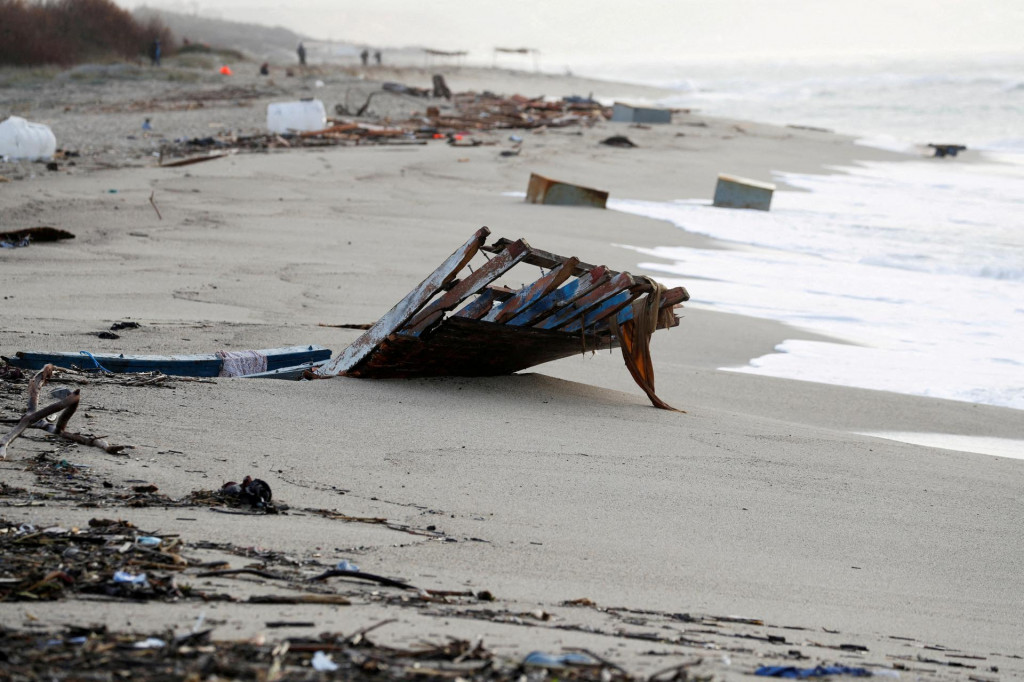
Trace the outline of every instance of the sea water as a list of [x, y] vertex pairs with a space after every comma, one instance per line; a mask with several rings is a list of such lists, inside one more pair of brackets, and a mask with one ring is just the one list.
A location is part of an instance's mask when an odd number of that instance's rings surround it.
[[[813, 125], [860, 137], [862, 143], [906, 152], [905, 162], [855, 163], [811, 175], [775, 170], [773, 179], [799, 191], [777, 190], [770, 212], [715, 208], [708, 197], [681, 196], [670, 203], [612, 199], [608, 208], [669, 221], [679, 228], [723, 240], [730, 249], [635, 248], [639, 267], [656, 272], [665, 284], [685, 284], [693, 297], [688, 305], [777, 320], [830, 337], [836, 341], [786, 340], [771, 353], [729, 370], [1024, 409], [1024, 67], [1024, 60], [1019, 57], [960, 64], [915, 64], [902, 71], [858, 64], [843, 68], [722, 66], [705, 78], [691, 76], [678, 80], [679, 92], [659, 104], [692, 107], [705, 113], [782, 124]], [[986, 151], [981, 161], [925, 158], [924, 143], [958, 143]], [[646, 81], [671, 86], [671, 67], [664, 67]], [[721, 170], [741, 175], [744, 169], [730, 166]]]
[[1024, 216], [1024, 167], [973, 165], [966, 169], [930, 161], [856, 164], [829, 176], [776, 172], [776, 179], [806, 192], [776, 191], [771, 212], [715, 208], [708, 199], [686, 199], [664, 203], [623, 199], [609, 201], [609, 208], [670, 221], [680, 228], [735, 244], [735, 249], [635, 248], [644, 257], [638, 267], [658, 273], [667, 285], [685, 284], [692, 295], [691, 305], [776, 320], [834, 338], [839, 342], [787, 340], [772, 354], [755, 359], [737, 371], [992, 404], [1024, 409], [1024, 232], [1019, 216]]

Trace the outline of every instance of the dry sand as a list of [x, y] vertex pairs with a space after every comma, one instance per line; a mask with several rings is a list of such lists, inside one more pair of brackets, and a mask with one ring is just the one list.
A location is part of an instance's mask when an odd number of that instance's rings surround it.
[[[199, 508], [81, 508], [56, 496], [35, 507], [0, 499], [2, 518], [17, 523], [83, 525], [94, 516], [122, 517], [149, 531], [278, 550], [301, 562], [353, 561], [366, 570], [432, 589], [487, 589], [498, 598], [495, 604], [384, 603], [353, 583], [349, 607], [62, 600], [0, 603], [0, 623], [18, 629], [94, 623], [146, 632], [188, 629], [201, 611], [217, 624], [216, 637], [284, 636], [264, 626], [273, 619], [315, 621], [288, 634], [345, 631], [396, 617], [377, 637], [392, 644], [482, 635], [490, 648], [515, 659], [534, 649], [587, 648], [640, 675], [700, 657], [699, 672], [736, 680], [797, 650], [816, 663], [912, 668], [907, 678], [988, 680], [1024, 676], [1022, 506], [1023, 461], [928, 448], [855, 435], [857, 431], [902, 430], [1024, 438], [1024, 420], [1013, 410], [718, 371], [808, 333], [769, 322], [687, 308], [681, 327], [656, 334], [653, 347], [659, 394], [686, 414], [654, 410], [631, 380], [616, 351], [566, 359], [518, 375], [488, 379], [175, 382], [172, 389], [87, 382], [78, 426], [134, 446], [127, 458], [34, 436], [15, 441], [1, 479], [34, 490], [40, 485], [24, 468], [41, 452], [90, 466], [93, 476], [120, 489], [142, 479], [174, 498], [250, 474], [270, 482], [276, 500], [363, 517], [383, 517], [426, 534], [306, 516], [231, 516]], [[897, 158], [836, 135], [680, 114], [671, 125], [640, 129], [612, 123], [527, 134], [520, 157], [501, 158], [508, 131], [481, 134], [497, 146], [351, 147], [246, 154], [179, 169], [155, 167], [159, 138], [197, 137], [222, 129], [259, 131], [268, 101], [316, 94], [330, 106], [376, 88], [371, 79], [326, 69], [305, 79], [274, 76], [273, 86], [245, 74], [227, 84], [187, 75], [21, 83], [2, 90], [0, 109], [51, 124], [62, 146], [83, 152], [76, 166], [49, 173], [37, 164], [5, 164], [0, 174], [20, 179], [0, 185], [0, 230], [50, 224], [75, 232], [75, 240], [0, 252], [0, 355], [28, 349], [177, 353], [318, 343], [340, 352], [360, 332], [317, 325], [373, 322], [480, 226], [547, 250], [636, 272], [634, 254], [617, 244], [722, 246], [659, 222], [611, 211], [530, 205], [507, 193], [524, 191], [530, 171], [608, 190], [616, 197], [666, 200], [710, 196], [718, 171], [768, 180], [770, 170], [813, 171], [859, 159]], [[451, 89], [639, 99], [659, 94], [650, 89], [505, 72], [464, 70], [449, 75]], [[178, 581], [241, 596], [267, 587], [251, 580], [183, 577]], [[192, 91], [226, 87], [251, 94], [209, 101], [200, 109], [174, 108]], [[21, 416], [25, 384], [0, 384], [2, 417]], [[766, 625], [719, 621], [689, 624], [677, 614], [761, 619]], [[399, 117], [424, 101], [398, 97], [376, 113]], [[143, 326], [102, 341], [93, 334], [127, 318]], [[409, 69], [381, 77], [424, 87], [427, 73]], [[597, 144], [611, 134], [627, 134], [639, 147], [628, 151]], [[156, 137], [141, 136], [142, 117], [152, 117]], [[611, 611], [563, 604], [584, 597]], [[686, 283], [695, 302], [701, 299], [700, 280]], [[465, 612], [482, 608], [501, 613], [481, 619]]]

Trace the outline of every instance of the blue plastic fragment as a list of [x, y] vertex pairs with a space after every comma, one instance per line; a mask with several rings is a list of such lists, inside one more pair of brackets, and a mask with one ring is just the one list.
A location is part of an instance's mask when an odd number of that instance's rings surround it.
[[801, 668], [793, 666], [761, 666], [755, 671], [755, 675], [762, 676], [801, 679], [813, 677], [820, 677], [832, 675], [848, 675], [858, 677], [872, 676], [872, 672], [866, 668], [836, 665], [832, 666], [817, 666], [813, 668]]
[[125, 583], [137, 585], [146, 585], [148, 581], [145, 573], [137, 575], [133, 575], [125, 571], [116, 571], [113, 577], [114, 583]]
[[524, 665], [552, 668], [558, 668], [576, 665], [594, 665], [599, 662], [585, 654], [573, 652], [561, 654], [550, 654], [538, 651], [534, 651], [527, 655], [523, 661]]
[[356, 572], [360, 570], [358, 566], [352, 563], [347, 560], [341, 560], [336, 566], [336, 570]]

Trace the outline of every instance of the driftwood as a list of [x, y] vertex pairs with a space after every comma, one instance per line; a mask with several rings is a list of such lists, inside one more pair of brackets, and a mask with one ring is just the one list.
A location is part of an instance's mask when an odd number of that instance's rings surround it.
[[225, 152], [203, 156], [193, 157], [164, 162], [161, 160], [159, 166], [164, 168], [179, 167], [213, 160], [226, 157], [230, 155], [230, 152]]
[[[42, 388], [53, 374], [54, 367], [51, 363], [41, 369], [32, 379], [29, 384], [27, 411], [14, 427], [0, 442], [0, 459], [6, 459], [8, 446], [29, 427], [41, 429], [66, 440], [102, 449], [109, 454], [118, 454], [128, 446], [112, 445], [105, 439], [67, 431], [67, 424], [77, 409], [80, 401], [80, 389], [45, 407], [38, 408], [39, 395]], [[46, 417], [60, 413], [55, 423], [48, 422]]]
[[419, 589], [414, 586], [403, 582], [391, 579], [386, 577], [359, 571], [339, 569], [330, 569], [318, 575], [310, 578], [309, 581], [321, 581], [331, 577], [344, 577], [372, 582], [401, 589], [407, 589], [414, 590]]

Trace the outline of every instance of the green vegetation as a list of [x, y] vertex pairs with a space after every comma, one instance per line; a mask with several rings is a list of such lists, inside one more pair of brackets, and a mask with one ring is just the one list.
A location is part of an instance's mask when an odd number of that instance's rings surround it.
[[57, 65], [68, 66], [85, 62], [124, 59], [135, 61], [148, 59], [152, 43], [159, 38], [164, 56], [174, 50], [173, 36], [163, 23], [154, 18], [142, 23], [109, 0], [0, 0], [0, 65], [21, 66]]

